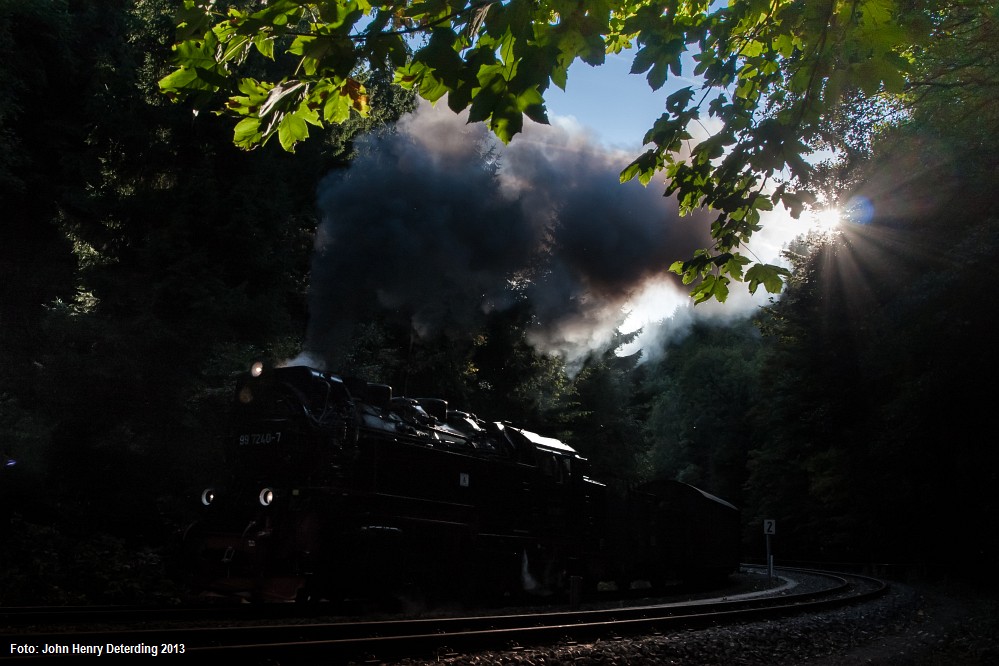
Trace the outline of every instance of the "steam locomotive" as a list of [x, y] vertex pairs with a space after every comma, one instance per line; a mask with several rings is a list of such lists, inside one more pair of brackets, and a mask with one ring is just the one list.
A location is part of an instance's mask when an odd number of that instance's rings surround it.
[[664, 586], [679, 580], [727, 575], [739, 566], [739, 516], [735, 507], [693, 487], [665, 480], [617, 491], [589, 477], [587, 460], [563, 442], [500, 422], [486, 422], [469, 413], [451, 409], [444, 400], [394, 397], [390, 386], [341, 377], [304, 366], [265, 369], [258, 363], [236, 383], [231, 433], [226, 440], [226, 473], [200, 493], [201, 517], [186, 530], [183, 541], [198, 588], [266, 600], [353, 597], [403, 593], [409, 589], [461, 595], [558, 594], [581, 582], [584, 589]]

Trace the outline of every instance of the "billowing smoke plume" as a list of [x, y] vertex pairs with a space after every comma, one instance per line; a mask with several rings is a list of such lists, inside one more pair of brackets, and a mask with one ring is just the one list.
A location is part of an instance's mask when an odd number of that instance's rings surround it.
[[684, 290], [664, 276], [670, 263], [710, 244], [704, 218], [679, 218], [675, 202], [662, 196], [661, 187], [644, 188], [636, 182], [621, 185], [617, 176], [630, 156], [606, 153], [579, 132], [557, 127], [530, 126], [508, 146], [498, 146], [481, 124], [469, 124], [448, 110], [426, 107], [401, 121], [393, 133], [365, 139], [350, 169], [332, 174], [319, 187], [319, 202], [323, 218], [317, 237], [310, 286], [311, 321], [306, 349], [335, 362], [359, 320], [371, 315], [373, 303], [384, 313], [407, 319], [417, 335], [465, 336], [488, 311], [507, 307], [517, 298], [527, 298], [536, 319], [531, 341], [544, 350], [562, 353], [569, 361], [606, 342], [625, 317], [624, 305], [654, 281], [679, 296]]

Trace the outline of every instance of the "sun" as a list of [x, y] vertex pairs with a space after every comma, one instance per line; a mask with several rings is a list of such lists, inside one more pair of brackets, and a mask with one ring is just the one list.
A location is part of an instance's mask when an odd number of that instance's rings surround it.
[[809, 216], [810, 220], [810, 228], [819, 231], [831, 231], [839, 227], [843, 219], [843, 213], [841, 209], [835, 207], [813, 211]]

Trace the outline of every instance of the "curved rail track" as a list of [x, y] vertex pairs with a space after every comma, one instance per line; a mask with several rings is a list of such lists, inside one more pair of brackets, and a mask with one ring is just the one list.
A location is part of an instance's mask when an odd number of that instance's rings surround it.
[[[408, 656], [427, 657], [530, 645], [568, 644], [596, 639], [610, 639], [750, 621], [826, 610], [875, 598], [889, 590], [886, 582], [864, 576], [799, 569], [778, 569], [786, 584], [764, 596], [758, 594], [684, 602], [658, 603], [606, 609], [353, 622], [327, 622], [312, 618], [299, 619], [298, 623], [256, 624], [252, 626], [191, 626], [211, 618], [211, 609], [198, 609], [197, 616], [183, 615], [189, 611], [174, 610], [169, 621], [187, 624], [140, 629], [135, 621], [164, 623], [171, 616], [137, 615], [133, 609], [131, 617], [99, 628], [44, 631], [37, 630], [42, 611], [18, 617], [12, 609], [0, 614], [8, 627], [19, 619], [20, 631], [6, 635], [0, 644], [0, 659], [15, 658], [42, 659], [81, 653], [75, 646], [116, 653], [129, 649], [157, 655], [182, 654], [257, 660], [261, 659], [345, 661], [393, 660]], [[797, 592], [793, 582], [795, 575], [820, 577], [828, 583], [817, 591]], [[86, 616], [87, 625], [111, 621], [113, 609], [97, 609], [97, 615]], [[55, 621], [56, 614], [46, 617], [46, 627]], [[228, 618], [251, 617], [238, 612]], [[62, 623], [69, 618], [65, 611], [60, 615]], [[212, 621], [225, 621], [217, 613]]]

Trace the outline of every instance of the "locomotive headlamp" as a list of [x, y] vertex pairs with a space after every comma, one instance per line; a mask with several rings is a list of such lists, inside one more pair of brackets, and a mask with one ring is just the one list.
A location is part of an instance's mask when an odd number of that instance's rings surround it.
[[260, 361], [256, 361], [251, 365], [250, 372], [253, 377], [259, 377], [263, 372], [264, 368], [264, 364]]
[[216, 494], [214, 488], [206, 488], [201, 495], [201, 501], [204, 506], [210, 506], [214, 502], [216, 498]]
[[269, 506], [273, 503], [275, 496], [273, 489], [269, 488], [265, 488], [261, 490], [258, 498], [261, 505], [265, 507]]

